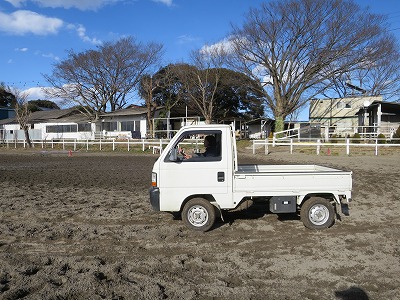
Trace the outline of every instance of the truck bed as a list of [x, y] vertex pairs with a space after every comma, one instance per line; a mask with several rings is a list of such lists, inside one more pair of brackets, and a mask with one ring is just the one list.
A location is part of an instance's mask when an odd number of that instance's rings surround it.
[[234, 192], [243, 196], [296, 196], [300, 195], [328, 193], [334, 195], [346, 195], [347, 198], [351, 198], [352, 180], [352, 172], [344, 171], [317, 165], [239, 165], [238, 170], [234, 174]]
[[304, 173], [314, 173], [335, 172], [345, 172], [343, 171], [327, 167], [316, 165], [264, 165], [246, 164], [243, 165], [239, 165], [238, 168], [237, 174], [252, 173], [295, 173], [299, 172]]

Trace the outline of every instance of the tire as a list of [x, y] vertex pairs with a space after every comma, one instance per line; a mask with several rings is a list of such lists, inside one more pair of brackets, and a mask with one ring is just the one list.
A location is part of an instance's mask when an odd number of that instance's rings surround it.
[[198, 231], [202, 231], [204, 232], [209, 230], [214, 225], [216, 217], [216, 210], [214, 206], [208, 201], [202, 198], [193, 198], [186, 203], [182, 211], [182, 219], [184, 222], [190, 229]]
[[318, 230], [328, 228], [333, 225], [335, 216], [335, 214], [333, 206], [327, 199], [323, 198], [311, 198], [306, 201], [301, 208], [300, 215], [302, 221], [305, 227]]

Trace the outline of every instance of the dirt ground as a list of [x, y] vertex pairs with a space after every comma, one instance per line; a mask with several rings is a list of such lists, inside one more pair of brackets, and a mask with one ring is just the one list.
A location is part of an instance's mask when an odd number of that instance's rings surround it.
[[337, 156], [278, 153], [252, 155], [243, 153], [239, 157], [242, 163], [318, 164], [353, 171], [353, 200], [350, 204], [350, 216], [336, 222], [334, 226], [324, 231], [313, 231], [305, 228], [297, 216], [280, 217], [270, 213], [265, 207], [256, 206], [245, 212], [225, 214], [225, 222], [219, 220], [211, 231], [204, 233], [189, 231], [180, 220], [167, 213], [153, 212], [148, 197], [151, 168], [157, 156], [122, 153], [94, 153], [75, 152], [70, 158], [67, 152], [0, 150], [0, 299], [319, 299], [400, 299], [400, 198], [400, 153], [393, 153], [376, 157], [372, 155]]

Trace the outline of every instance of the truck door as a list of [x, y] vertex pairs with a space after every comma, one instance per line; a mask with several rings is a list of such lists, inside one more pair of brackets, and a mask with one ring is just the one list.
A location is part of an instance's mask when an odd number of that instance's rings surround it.
[[163, 162], [160, 165], [160, 190], [162, 194], [163, 202], [164, 210], [169, 210], [166, 206], [173, 205], [172, 203], [179, 201], [180, 205], [188, 196], [209, 194], [213, 196], [220, 205], [227, 200], [228, 186], [232, 179], [227, 175], [228, 165], [226, 150], [222, 145], [222, 130], [190, 130], [182, 133], [165, 157]]

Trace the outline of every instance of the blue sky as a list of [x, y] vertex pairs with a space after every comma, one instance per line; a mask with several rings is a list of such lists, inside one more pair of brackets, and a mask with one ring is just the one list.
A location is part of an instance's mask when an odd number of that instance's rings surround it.
[[[54, 63], [67, 57], [66, 51], [72, 49], [77, 52], [95, 48], [101, 42], [117, 40], [124, 36], [131, 36], [144, 43], [152, 41], [162, 43], [165, 49], [164, 64], [183, 61], [187, 61], [191, 50], [198, 49], [205, 45], [219, 42], [229, 34], [232, 24], [240, 25], [246, 12], [252, 7], [258, 7], [264, 0], [0, 0], [0, 81], [7, 85], [30, 91], [32, 99], [44, 98], [40, 93], [40, 86], [47, 86], [42, 74], [50, 74]], [[390, 29], [400, 37], [400, 0], [356, 0], [363, 7], [369, 6], [371, 12], [389, 15]]]

